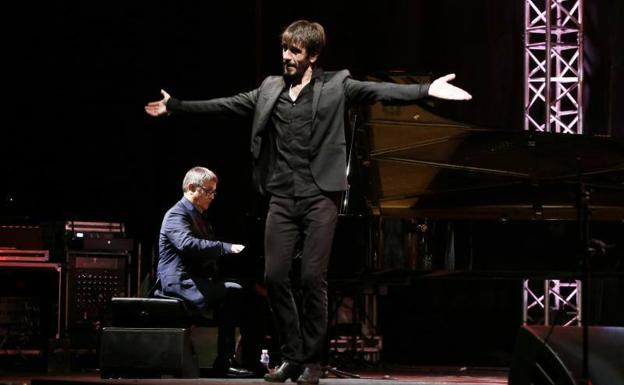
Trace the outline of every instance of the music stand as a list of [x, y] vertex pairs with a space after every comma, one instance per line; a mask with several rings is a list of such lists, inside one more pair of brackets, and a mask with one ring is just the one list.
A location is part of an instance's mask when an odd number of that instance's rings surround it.
[[591, 197], [590, 188], [599, 188], [613, 190], [620, 190], [624, 195], [624, 188], [620, 187], [603, 184], [595, 184], [587, 183], [584, 175], [582, 171], [582, 158], [578, 157], [577, 162], [578, 171], [577, 176], [578, 180], [577, 203], [578, 220], [579, 228], [579, 242], [581, 249], [579, 254], [581, 270], [581, 283], [584, 293], [581, 299], [581, 305], [585, 312], [581, 320], [582, 325], [582, 353], [581, 357], [582, 365], [582, 378], [585, 384], [591, 384], [589, 370], [589, 321], [591, 282], [591, 273], [590, 260], [596, 254], [596, 250], [593, 246], [590, 234], [590, 212], [589, 205]]
[[[322, 365], [321, 369], [323, 372], [323, 376], [326, 377], [329, 372], [338, 378], [361, 378], [360, 375], [343, 370], [329, 364], [329, 353], [331, 346], [331, 337], [328, 331], [326, 335], [326, 336], [324, 353], [327, 354], [327, 365]], [[328, 330], [333, 320], [337, 320], [337, 315], [340, 307], [343, 301], [348, 295], [341, 294], [336, 302], [334, 308], [328, 315]], [[357, 334], [352, 326], [351, 334], [351, 338], [354, 343], [352, 348], [356, 351], [353, 352], [357, 354]], [[355, 321], [355, 315], [357, 311], [357, 301], [354, 295], [354, 304], [351, 311], [352, 313], [352, 320]]]

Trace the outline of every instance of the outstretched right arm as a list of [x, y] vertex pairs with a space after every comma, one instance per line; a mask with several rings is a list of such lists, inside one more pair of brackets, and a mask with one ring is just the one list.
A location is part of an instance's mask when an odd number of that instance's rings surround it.
[[201, 101], [184, 101], [173, 98], [165, 91], [161, 90], [163, 96], [162, 100], [150, 102], [145, 106], [145, 111], [150, 115], [156, 117], [169, 114], [173, 112], [187, 112], [202, 113], [221, 114], [233, 116], [247, 116], [253, 114], [258, 97], [258, 90], [238, 94], [231, 97], [219, 98]]

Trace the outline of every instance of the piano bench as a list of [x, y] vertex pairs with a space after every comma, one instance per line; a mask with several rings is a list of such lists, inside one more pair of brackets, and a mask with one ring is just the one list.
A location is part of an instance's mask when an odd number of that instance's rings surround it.
[[199, 359], [191, 335], [191, 326], [216, 327], [216, 321], [205, 314], [191, 311], [182, 300], [175, 298], [136, 298], [114, 297], [111, 301], [113, 327], [103, 327], [100, 346], [100, 369], [102, 378], [158, 378], [164, 376], [171, 376], [181, 378], [197, 378], [199, 374]]

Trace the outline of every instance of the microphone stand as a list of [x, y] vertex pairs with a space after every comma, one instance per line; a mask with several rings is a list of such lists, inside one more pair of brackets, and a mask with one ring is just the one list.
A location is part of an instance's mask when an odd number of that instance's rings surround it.
[[351, 135], [348, 152], [347, 153], [347, 164], [345, 172], [346, 172], [347, 184], [347, 189], [343, 192], [340, 203], [339, 212], [340, 215], [348, 215], [349, 206], [350, 186], [348, 180], [350, 175], [352, 158], [353, 156], [353, 150], [355, 139], [356, 133], [357, 113], [354, 113], [353, 119], [349, 119], [349, 125], [351, 129]]
[[[348, 182], [348, 179], [350, 175], [351, 166], [353, 155], [353, 151], [356, 133], [357, 113], [354, 113], [353, 117], [349, 119], [349, 125], [351, 129], [351, 136], [349, 142], [349, 146], [347, 154], [347, 165], [345, 170], [348, 186], [341, 196], [340, 205], [338, 212], [339, 216], [347, 216], [349, 211], [349, 206], [350, 186]], [[329, 372], [338, 378], [360, 378], [360, 376], [356, 374], [341, 370], [328, 364], [321, 367], [324, 376], [325, 378]], [[329, 342], [328, 340], [326, 349], [329, 349]], [[326, 339], [329, 339], [329, 333], [327, 333]], [[333, 314], [338, 310], [337, 309], [331, 314]], [[355, 350], [358, 347], [354, 346]], [[328, 328], [329, 326], [329, 319], [328, 321]]]
[[578, 200], [577, 215], [579, 228], [580, 252], [581, 282], [581, 302], [582, 310], [581, 314], [582, 332], [582, 376], [584, 384], [590, 384], [589, 367], [589, 305], [590, 287], [589, 264], [591, 249], [591, 240], [589, 234], [589, 205], [590, 193], [582, 177], [581, 158], [577, 157], [578, 192]]
[[580, 278], [582, 291], [581, 298], [581, 310], [580, 315], [582, 338], [582, 354], [581, 358], [582, 372], [582, 384], [587, 385], [591, 384], [589, 368], [590, 340], [589, 342], [590, 302], [591, 288], [592, 284], [591, 273], [591, 260], [598, 250], [603, 253], [610, 246], [599, 240], [590, 239], [590, 221], [591, 213], [589, 209], [590, 196], [591, 196], [589, 187], [613, 189], [622, 189], [614, 186], [587, 183], [583, 178], [582, 163], [582, 158], [578, 155], [576, 159], [577, 167], [577, 181], [578, 185], [577, 194], [577, 216], [579, 236], [579, 261], [581, 273]]

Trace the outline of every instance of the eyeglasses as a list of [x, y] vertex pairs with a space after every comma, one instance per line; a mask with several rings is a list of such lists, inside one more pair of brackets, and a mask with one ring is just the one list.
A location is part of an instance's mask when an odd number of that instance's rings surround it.
[[213, 197], [216, 196], [216, 190], [211, 190], [207, 189], [200, 185], [197, 185], [197, 187], [198, 187], [204, 191], [206, 193], [213, 196]]

